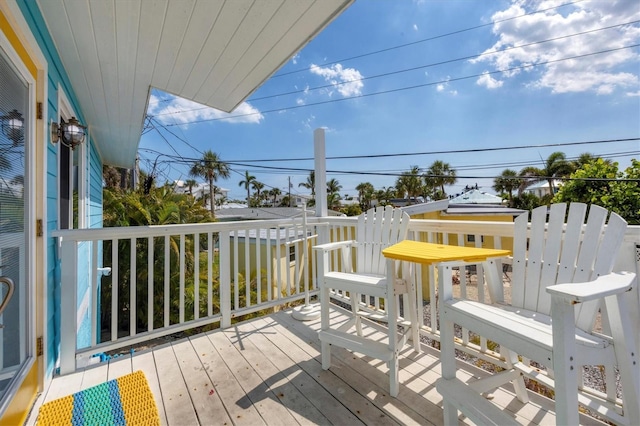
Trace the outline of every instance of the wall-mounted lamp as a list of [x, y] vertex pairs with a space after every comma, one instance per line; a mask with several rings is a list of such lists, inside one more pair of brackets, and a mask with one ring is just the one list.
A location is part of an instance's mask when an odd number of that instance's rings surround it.
[[60, 141], [66, 146], [74, 149], [84, 141], [86, 133], [86, 126], [81, 125], [75, 117], [73, 117], [66, 122], [61, 118], [60, 124], [51, 121], [51, 139], [54, 144]]
[[2, 131], [5, 136], [12, 141], [14, 147], [19, 146], [23, 142], [24, 136], [24, 119], [21, 113], [20, 113], [15, 109], [4, 115], [0, 116], [1, 124]]

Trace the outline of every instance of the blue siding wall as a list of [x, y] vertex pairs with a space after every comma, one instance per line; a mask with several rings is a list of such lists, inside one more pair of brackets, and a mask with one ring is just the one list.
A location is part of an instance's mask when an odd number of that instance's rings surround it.
[[[57, 241], [49, 236], [50, 232], [58, 228], [58, 163], [57, 152], [59, 148], [48, 142], [46, 158], [46, 197], [47, 215], [46, 219], [47, 241], [46, 301], [47, 305], [46, 332], [48, 341], [46, 366], [48, 375], [52, 372], [57, 361], [60, 336], [60, 273]], [[58, 118], [58, 88], [64, 91], [81, 122], [86, 122], [54, 44], [46, 28], [45, 23], [35, 0], [18, 0], [19, 6], [48, 64], [48, 96], [46, 108], [47, 115], [46, 120]], [[87, 208], [87, 226], [92, 227], [102, 227], [102, 161], [93, 141], [89, 137], [86, 143], [88, 148], [87, 176], [89, 180], [87, 184], [89, 202]], [[79, 291], [78, 304], [82, 302], [82, 295], [87, 291], [89, 284], [88, 278], [79, 282]], [[79, 277], [88, 277], [88, 263], [81, 260], [79, 264]]]

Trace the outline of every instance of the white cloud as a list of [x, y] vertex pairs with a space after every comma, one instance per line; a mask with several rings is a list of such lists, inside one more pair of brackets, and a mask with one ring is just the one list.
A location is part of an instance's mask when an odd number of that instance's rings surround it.
[[[562, 61], [562, 59], [637, 44], [640, 40], [640, 28], [637, 24], [622, 26], [600, 31], [595, 30], [640, 19], [640, 9], [635, 1], [619, 2], [595, 1], [574, 4], [493, 24], [493, 32], [499, 40], [484, 51], [485, 55], [470, 61], [474, 63], [489, 63], [497, 70], [549, 62], [549, 64], [502, 73], [503, 80], [525, 72], [535, 76], [530, 86], [550, 90], [554, 93], [591, 91], [600, 94], [609, 94], [619, 89], [636, 89], [640, 83], [638, 73], [628, 71], [636, 68], [640, 57], [635, 49], [624, 49], [602, 54]], [[557, 1], [533, 1], [515, 0], [509, 7], [494, 14], [491, 20], [498, 21], [559, 5]], [[514, 47], [570, 35], [588, 31], [594, 31], [588, 33], [492, 54], [488, 53]], [[496, 82], [502, 84], [484, 73], [476, 83], [494, 89]]]
[[628, 92], [627, 91], [626, 96], [633, 97], [640, 97], [640, 90], [639, 90], [635, 92]]
[[418, 27], [417, 24], [413, 24], [413, 29], [414, 31], [418, 31]]
[[291, 59], [292, 62], [295, 66], [298, 62], [299, 57], [300, 59], [300, 54], [295, 54]]
[[187, 125], [193, 122], [221, 119], [228, 123], [251, 123], [256, 124], [261, 122], [265, 118], [258, 109], [247, 102], [243, 102], [231, 113], [227, 113], [183, 98], [173, 97], [167, 94], [166, 96], [169, 102], [162, 102], [156, 96], [151, 95], [149, 102], [148, 113], [164, 124], [180, 124]]
[[445, 85], [441, 83], [436, 86], [436, 90], [439, 92], [440, 92], [444, 91], [445, 87]]
[[479, 77], [476, 83], [481, 86], [484, 86], [489, 89], [494, 89], [498, 88], [502, 86], [504, 82], [499, 80], [494, 79], [486, 70], [482, 75], [483, 76]]
[[[327, 67], [322, 67], [312, 64], [310, 68], [310, 72], [323, 77], [325, 81], [329, 82], [338, 93], [344, 97], [358, 96], [362, 93], [362, 89], [364, 85], [361, 80], [363, 77], [359, 71], [353, 68], [343, 68], [342, 64], [337, 64]], [[330, 91], [328, 93], [330, 97], [334, 91]]]

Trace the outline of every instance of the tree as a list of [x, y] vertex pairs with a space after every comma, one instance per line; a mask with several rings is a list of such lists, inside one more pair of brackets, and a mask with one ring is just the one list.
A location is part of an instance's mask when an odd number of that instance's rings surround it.
[[247, 197], [246, 201], [248, 208], [250, 205], [250, 189], [254, 181], [255, 182], [256, 181], [256, 177], [252, 175], [247, 171], [245, 171], [245, 179], [239, 182], [239, 186], [244, 186], [247, 192]]
[[197, 181], [193, 179], [188, 179], [185, 181], [185, 185], [187, 186], [190, 195], [194, 195], [193, 194], [192, 190], [194, 186], [197, 186]]
[[513, 191], [518, 188], [520, 184], [520, 180], [515, 170], [505, 169], [500, 176], [494, 179], [493, 189], [502, 194], [505, 193], [508, 195], [509, 206], [512, 206]]
[[410, 201], [415, 200], [417, 196], [421, 195], [422, 180], [420, 176], [420, 170], [418, 166], [411, 166], [411, 169], [402, 173], [397, 179], [395, 185], [397, 195], [402, 197], [406, 196]]
[[338, 192], [332, 192], [327, 194], [327, 205], [328, 209], [333, 210], [339, 210], [340, 208], [340, 203], [341, 197]]
[[571, 163], [567, 162], [565, 154], [562, 152], [553, 152], [544, 163], [544, 167], [542, 169], [531, 166], [523, 168], [520, 172], [520, 176], [524, 178], [521, 182], [519, 189], [519, 194], [527, 187], [535, 183], [546, 180], [549, 185], [550, 193], [555, 194], [555, 187], [554, 182], [557, 178], [569, 176], [574, 170]]
[[366, 209], [371, 207], [371, 201], [373, 197], [374, 191], [374, 186], [368, 182], [364, 182], [359, 184], [354, 188], [358, 191], [358, 200], [361, 208]]
[[280, 194], [281, 196], [281, 191], [279, 188], [275, 187], [270, 190], [270, 196], [274, 198], [273, 199], [272, 206], [274, 207], [276, 206], [277, 198]]
[[632, 164], [623, 172], [618, 171], [618, 163], [597, 159], [585, 164], [571, 175], [571, 179], [563, 185], [553, 199], [553, 202], [579, 202], [598, 205], [617, 213], [631, 224], [635, 225], [640, 224], [640, 160], [631, 159]]
[[306, 182], [302, 182], [298, 184], [298, 187], [303, 187], [311, 191], [312, 198], [314, 195], [315, 197], [315, 172], [313, 171], [312, 170], [307, 178]]
[[456, 172], [448, 163], [438, 160], [436, 160], [427, 170], [424, 176], [425, 182], [439, 188], [441, 192], [441, 197], [446, 198], [446, 193], [444, 187], [446, 185], [454, 185], [457, 181]]
[[252, 187], [256, 192], [255, 200], [256, 199], [257, 206], [260, 206], [261, 202], [261, 195], [260, 197], [261, 192], [265, 185], [262, 183], [256, 180], [255, 179], [252, 183]]
[[337, 179], [333, 178], [327, 182], [327, 191], [328, 195], [335, 194], [339, 193], [339, 192], [342, 188], [342, 186]]
[[203, 155], [202, 159], [195, 161], [192, 166], [189, 173], [195, 177], [201, 177], [207, 180], [209, 184], [209, 193], [211, 214], [214, 219], [215, 217], [215, 182], [220, 178], [228, 179], [230, 175], [230, 173], [228, 165], [222, 161], [217, 153], [207, 150]]

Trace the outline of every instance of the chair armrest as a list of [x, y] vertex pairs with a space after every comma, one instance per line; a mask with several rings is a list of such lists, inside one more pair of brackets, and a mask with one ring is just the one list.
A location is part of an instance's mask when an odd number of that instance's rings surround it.
[[621, 273], [613, 273], [601, 276], [594, 280], [589, 282], [562, 284], [555, 285], [547, 287], [546, 291], [553, 297], [561, 298], [574, 303], [580, 303], [598, 299], [632, 290], [636, 284], [635, 283], [636, 273], [623, 272]]
[[347, 240], [349, 241], [344, 241], [329, 243], [322, 244], [313, 246], [313, 250], [326, 252], [338, 249], [344, 248], [348, 248], [357, 242], [354, 240]]

